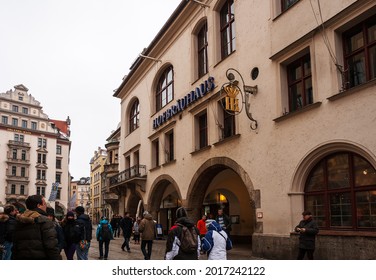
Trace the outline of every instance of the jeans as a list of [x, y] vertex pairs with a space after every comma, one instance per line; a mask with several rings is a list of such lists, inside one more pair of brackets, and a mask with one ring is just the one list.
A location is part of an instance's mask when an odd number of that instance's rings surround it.
[[[144, 256], [145, 261], [146, 260], [150, 260], [151, 258], [152, 247], [153, 241], [151, 240], [142, 240], [141, 243], [141, 250]], [[147, 251], [145, 248], [147, 245]]]
[[73, 260], [73, 257], [76, 250], [77, 244], [75, 243], [71, 244], [70, 244], [65, 247], [64, 250], [67, 260]]
[[128, 252], [129, 250], [130, 252], [129, 240], [130, 242], [130, 237], [124, 237], [124, 241], [121, 247], [124, 251], [124, 247], [126, 247]]
[[3, 260], [11, 260], [12, 251], [13, 243], [8, 241], [5, 241], [4, 244], [4, 253], [2, 259]]
[[[108, 258], [109, 248], [110, 240], [104, 240], [106, 241], [100, 240], [99, 243], [99, 248], [100, 258], [108, 259], [106, 258]], [[103, 244], [104, 246], [104, 255], [103, 252]]]
[[77, 260], [88, 260], [88, 253], [90, 246], [90, 241], [88, 244], [88, 248], [84, 249], [80, 249], [82, 248], [78, 245], [76, 250]]

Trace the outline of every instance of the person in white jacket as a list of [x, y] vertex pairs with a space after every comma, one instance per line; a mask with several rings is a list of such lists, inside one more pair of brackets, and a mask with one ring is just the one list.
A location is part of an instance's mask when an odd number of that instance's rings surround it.
[[230, 239], [227, 234], [215, 220], [206, 220], [206, 224], [208, 231], [204, 237], [201, 242], [202, 247], [202, 251], [207, 252], [208, 254], [208, 260], [227, 260], [227, 250], [232, 249], [232, 243]]

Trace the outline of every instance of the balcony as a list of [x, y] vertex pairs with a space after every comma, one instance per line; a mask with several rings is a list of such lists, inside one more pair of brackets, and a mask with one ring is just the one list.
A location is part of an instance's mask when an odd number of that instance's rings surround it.
[[8, 147], [19, 147], [26, 148], [30, 149], [30, 144], [22, 141], [19, 141], [9, 140], [8, 145]]
[[146, 165], [135, 165], [121, 172], [116, 175], [109, 178], [110, 183], [109, 184], [110, 188], [127, 184], [128, 183], [137, 183], [140, 181], [145, 181], [146, 179]]

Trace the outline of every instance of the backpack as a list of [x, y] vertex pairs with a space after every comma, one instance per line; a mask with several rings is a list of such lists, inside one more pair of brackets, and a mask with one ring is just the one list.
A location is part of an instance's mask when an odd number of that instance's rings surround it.
[[108, 224], [102, 224], [101, 227], [99, 235], [103, 241], [111, 240], [112, 238], [111, 232], [109, 227]]
[[192, 253], [196, 252], [197, 254], [198, 246], [198, 234], [194, 226], [193, 226], [189, 228], [183, 225], [179, 224], [178, 224], [181, 228], [181, 232], [179, 240], [180, 240], [180, 246], [179, 244], [180, 250], [184, 253]]

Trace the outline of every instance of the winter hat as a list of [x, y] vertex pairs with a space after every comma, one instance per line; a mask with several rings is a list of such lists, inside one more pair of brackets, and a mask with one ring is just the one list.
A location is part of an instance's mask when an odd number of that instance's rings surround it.
[[68, 211], [66, 215], [67, 219], [69, 217], [74, 217], [74, 213], [72, 211]]
[[84, 211], [84, 207], [80, 206], [78, 206], [75, 208], [75, 212], [78, 214], [84, 214], [85, 210]]
[[0, 213], [4, 213], [4, 208], [2, 207], [0, 207]]
[[47, 207], [46, 211], [47, 215], [51, 216], [55, 216], [55, 210], [51, 207]]
[[311, 212], [306, 210], [307, 211], [302, 212], [302, 214], [303, 216], [308, 215], [312, 215], [312, 213]]
[[176, 218], [178, 218], [187, 217], [187, 213], [184, 207], [181, 207], [177, 209], [176, 212]]

